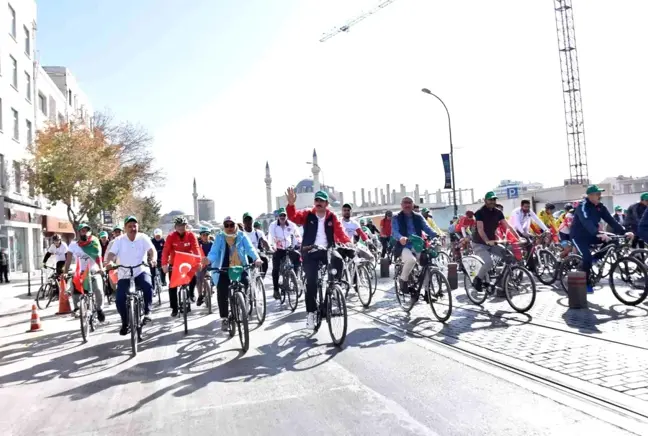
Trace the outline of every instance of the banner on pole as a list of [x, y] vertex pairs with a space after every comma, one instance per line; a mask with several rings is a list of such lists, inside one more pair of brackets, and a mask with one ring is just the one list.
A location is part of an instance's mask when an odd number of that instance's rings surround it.
[[441, 154], [444, 170], [445, 176], [445, 180], [444, 189], [452, 189], [451, 165], [450, 160], [450, 154], [445, 153], [447, 154]]

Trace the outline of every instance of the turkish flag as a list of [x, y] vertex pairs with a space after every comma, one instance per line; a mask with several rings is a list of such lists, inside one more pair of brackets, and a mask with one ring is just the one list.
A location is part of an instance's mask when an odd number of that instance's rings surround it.
[[174, 258], [174, 263], [169, 286], [171, 288], [176, 288], [180, 286], [188, 284], [192, 279], [196, 272], [201, 262], [201, 257], [193, 254], [182, 252], [176, 252]]
[[117, 270], [114, 269], [109, 271], [109, 278], [114, 285], [116, 285], [118, 281], [118, 275]]
[[84, 294], [83, 284], [88, 273], [89, 268], [86, 268], [82, 275], [80, 272], [80, 262], [81, 261], [77, 260], [75, 273], [72, 280], [75, 288], [79, 293]]

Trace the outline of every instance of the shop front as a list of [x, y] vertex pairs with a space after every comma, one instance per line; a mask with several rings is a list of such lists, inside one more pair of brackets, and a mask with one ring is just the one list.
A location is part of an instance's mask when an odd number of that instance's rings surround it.
[[0, 227], [0, 248], [6, 249], [9, 261], [9, 269], [10, 273], [20, 273], [32, 271], [42, 257], [43, 250], [42, 246], [41, 215], [37, 213], [29, 211], [19, 205], [16, 209], [12, 203], [5, 202], [3, 210], [3, 221]]
[[75, 238], [75, 233], [72, 224], [68, 220], [48, 215], [42, 216], [42, 224], [44, 232], [44, 236], [49, 239], [56, 234], [60, 235], [64, 242], [69, 243]]

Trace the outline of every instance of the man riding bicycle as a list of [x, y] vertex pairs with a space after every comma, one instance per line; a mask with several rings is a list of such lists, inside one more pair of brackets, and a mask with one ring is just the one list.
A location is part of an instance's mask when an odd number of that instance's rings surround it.
[[[209, 252], [202, 260], [203, 267], [211, 264], [211, 268], [227, 268], [235, 266], [247, 266], [249, 257], [254, 262], [255, 266], [260, 267], [262, 262], [256, 250], [245, 233], [238, 229], [237, 225], [231, 217], [228, 216], [223, 219], [223, 229], [225, 230], [217, 235]], [[216, 283], [217, 291], [217, 298], [222, 331], [228, 331], [228, 321], [229, 291], [230, 281], [228, 273], [221, 273], [218, 269], [212, 272], [212, 282]], [[249, 286], [248, 274], [245, 270], [241, 278], [241, 282], [245, 287]]]
[[[207, 273], [202, 267], [196, 274], [196, 285], [198, 292], [197, 306], [201, 306], [204, 301], [206, 291], [207, 292], [211, 292], [211, 286], [207, 285], [204, 279]], [[198, 242], [202, 253], [203, 258], [207, 256], [211, 250], [213, 243], [210, 239], [211, 232], [209, 228], [205, 226], [201, 226], [200, 231], [200, 237]]]
[[64, 268], [66, 260], [66, 255], [68, 252], [68, 247], [66, 243], [62, 241], [60, 235], [56, 234], [52, 237], [52, 243], [48, 249], [44, 257], [43, 261], [43, 265], [45, 265], [50, 257], [55, 254], [56, 264], [56, 272], [57, 276], [64, 273]]
[[[151, 267], [156, 267], [157, 253], [148, 235], [139, 232], [138, 222], [135, 216], [128, 216], [123, 223], [127, 234], [116, 240], [112, 246], [105, 261], [111, 264], [108, 269], [114, 269], [113, 261], [118, 258], [121, 265], [137, 267], [132, 269], [132, 274], [136, 287], [142, 290], [144, 299], [144, 316], [141, 322], [145, 324], [151, 321], [150, 316], [152, 301], [152, 282], [150, 269], [142, 265], [145, 261]], [[115, 301], [117, 310], [121, 318], [122, 325], [119, 334], [124, 335], [128, 334], [127, 294], [130, 286], [131, 270], [126, 268], [118, 268], [118, 280]]]
[[412, 197], [406, 196], [401, 199], [401, 211], [396, 215], [392, 221], [392, 236], [397, 242], [394, 248], [394, 258], [400, 257], [403, 263], [403, 267], [399, 280], [400, 289], [404, 292], [412, 292], [408, 287], [409, 276], [421, 254], [413, 252], [412, 244], [409, 238], [413, 236], [421, 237], [425, 233], [431, 238], [437, 237], [437, 235], [428, 224], [425, 219], [421, 214], [414, 212], [413, 208], [414, 202]]
[[260, 272], [262, 277], [265, 277], [268, 267], [268, 258], [265, 254], [265, 251], [268, 251], [270, 247], [262, 231], [253, 227], [253, 216], [246, 212], [243, 216], [243, 230], [250, 240], [253, 246], [257, 251], [262, 261], [262, 266]]
[[[288, 205], [286, 209], [288, 218], [295, 223], [303, 226], [304, 231], [302, 243], [304, 272], [306, 277], [306, 294], [307, 328], [314, 329], [315, 325], [317, 306], [317, 289], [319, 265], [327, 262], [327, 254], [321, 250], [310, 253], [306, 250], [314, 246], [328, 248], [337, 243], [348, 244], [350, 240], [336, 214], [328, 209], [328, 193], [321, 191], [316, 192], [314, 198], [314, 205], [313, 209], [296, 210], [295, 204], [297, 197], [293, 188], [288, 188], [286, 195]], [[332, 267], [338, 271], [338, 277], [341, 276], [343, 265], [341, 256], [335, 251], [332, 257]]]
[[380, 220], [380, 240], [382, 245], [382, 249], [381, 258], [384, 258], [389, 248], [392, 230], [392, 211], [388, 210], [385, 214], [384, 218]]
[[[175, 231], [169, 234], [164, 245], [161, 262], [163, 270], [165, 274], [169, 273], [169, 280], [171, 280], [173, 262], [176, 252], [181, 252], [190, 253], [196, 256], [202, 257], [200, 248], [199, 248], [196, 236], [191, 232], [187, 232], [186, 228], [188, 223], [186, 218], [182, 217], [177, 217], [174, 221], [174, 225]], [[171, 317], [176, 317], [178, 314], [178, 288], [169, 288], [169, 295], [170, 305], [172, 309]], [[190, 313], [191, 308], [189, 303], [187, 303], [187, 309]], [[192, 283], [195, 283], [196, 277], [192, 277]], [[193, 295], [189, 295], [189, 298], [192, 299]]]
[[278, 219], [270, 224], [268, 233], [270, 245], [274, 250], [273, 259], [272, 277], [273, 283], [273, 297], [280, 300], [279, 281], [280, 265], [285, 256], [288, 255], [293, 266], [296, 272], [301, 263], [300, 254], [295, 250], [297, 245], [296, 235], [298, 231], [296, 225], [287, 219], [287, 215], [285, 207], [278, 210]]
[[[157, 259], [161, 259], [164, 246], [165, 240], [162, 236], [162, 230], [158, 228], [153, 231], [153, 237], [151, 241], [156, 251], [157, 255]], [[151, 273], [152, 283], [155, 284], [156, 275], [160, 273], [160, 281], [162, 286], [166, 286], [166, 274], [162, 270], [161, 265], [160, 267], [159, 262], [155, 267], [151, 267]], [[161, 293], [161, 289], [156, 291]]]

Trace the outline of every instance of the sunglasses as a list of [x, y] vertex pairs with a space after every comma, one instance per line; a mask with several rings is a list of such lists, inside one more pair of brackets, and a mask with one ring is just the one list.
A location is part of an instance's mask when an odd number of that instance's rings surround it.
[[235, 226], [235, 224], [233, 223], [225, 223], [224, 226], [224, 228], [234, 228]]

